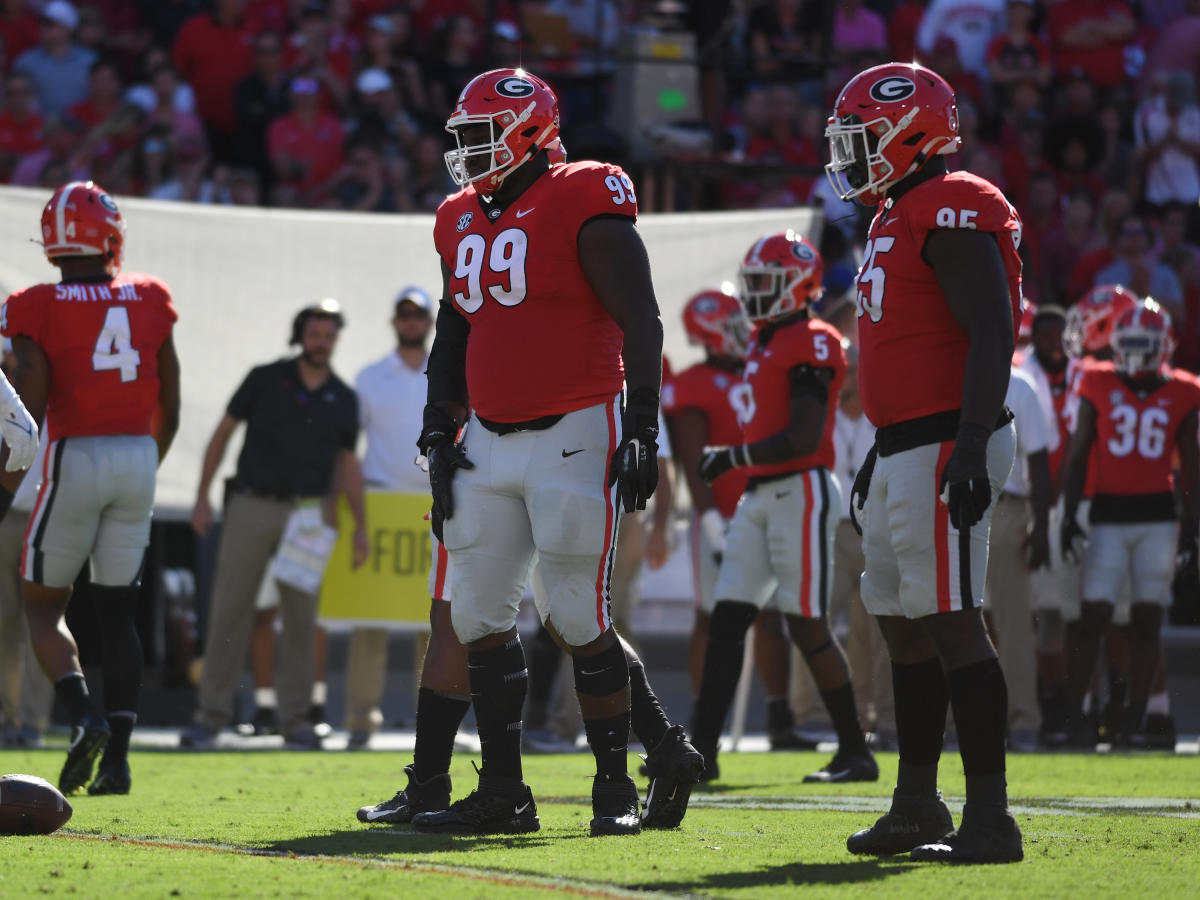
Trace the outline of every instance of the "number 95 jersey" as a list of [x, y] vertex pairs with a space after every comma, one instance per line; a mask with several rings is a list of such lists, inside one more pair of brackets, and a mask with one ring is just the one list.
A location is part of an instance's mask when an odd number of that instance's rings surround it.
[[932, 267], [923, 258], [925, 240], [938, 229], [967, 229], [994, 233], [1003, 262], [1013, 309], [1014, 335], [1021, 315], [1021, 263], [1017, 253], [1021, 235], [1021, 219], [999, 189], [984, 179], [966, 172], [955, 172], [930, 178], [902, 194], [896, 201], [882, 204], [872, 222], [857, 282], [858, 329], [860, 346], [859, 380], [861, 400], [867, 417], [877, 428], [960, 407], [969, 339], [953, 316]]
[[[633, 183], [619, 167], [593, 162], [579, 162], [550, 167], [507, 208], [499, 209], [484, 203], [471, 185], [446, 199], [437, 210], [434, 238], [438, 254], [449, 271], [448, 298], [470, 326], [466, 355], [466, 376], [471, 405], [480, 417], [499, 422], [516, 422], [574, 411], [611, 400], [623, 388], [622, 332], [587, 281], [580, 263], [577, 240], [582, 227], [593, 218], [613, 216], [636, 221], [637, 207]], [[613, 258], [613, 267], [624, 262]]]
[[43, 350], [50, 365], [47, 410], [48, 440], [77, 436], [148, 435], [160, 392], [157, 367], [159, 349], [169, 336], [177, 316], [167, 286], [153, 276], [130, 273], [99, 282], [74, 282], [36, 285], [10, 295], [4, 306], [0, 329], [5, 337], [28, 337]]

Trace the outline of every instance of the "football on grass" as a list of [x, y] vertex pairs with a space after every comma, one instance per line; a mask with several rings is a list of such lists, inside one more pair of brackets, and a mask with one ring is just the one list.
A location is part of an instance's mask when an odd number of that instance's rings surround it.
[[13, 835], [49, 834], [60, 828], [72, 817], [72, 807], [62, 793], [49, 782], [39, 777], [21, 774], [11, 774], [0, 777], [0, 835]]

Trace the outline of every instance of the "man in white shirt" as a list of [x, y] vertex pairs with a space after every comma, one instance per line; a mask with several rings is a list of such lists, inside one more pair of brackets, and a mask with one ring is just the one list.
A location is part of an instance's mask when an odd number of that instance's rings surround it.
[[1034, 381], [1025, 371], [1013, 366], [1005, 403], [1014, 414], [1019, 464], [1014, 466], [995, 506], [991, 528], [989, 561], [985, 591], [985, 609], [1008, 687], [1008, 721], [1010, 750], [1034, 750], [1040, 721], [1036, 689], [1035, 637], [1030, 599], [1029, 571], [1050, 566], [1048, 521], [1052, 492], [1048, 455], [1050, 433]]
[[[357, 376], [355, 383], [366, 446], [362, 467], [364, 482], [368, 489], [421, 494], [428, 493], [428, 477], [414, 462], [413, 437], [420, 432], [427, 387], [425, 372], [427, 358], [426, 341], [432, 326], [432, 300], [419, 286], [402, 290], [396, 299], [392, 321], [397, 340], [396, 348], [378, 361], [365, 367]], [[348, 658], [346, 727], [350, 734], [349, 748], [365, 748], [370, 736], [383, 724], [379, 706], [386, 674], [388, 629], [362, 627], [352, 630]]]

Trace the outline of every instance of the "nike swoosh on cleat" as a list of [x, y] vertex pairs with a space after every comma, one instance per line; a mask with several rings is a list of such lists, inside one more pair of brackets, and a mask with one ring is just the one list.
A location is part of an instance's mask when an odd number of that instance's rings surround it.
[[521, 806], [515, 808], [514, 813], [516, 815], [520, 815], [530, 807], [531, 800], [527, 802]]
[[367, 812], [366, 814], [368, 821], [374, 821], [389, 815], [394, 811], [390, 810], [381, 810], [375, 809]]
[[69, 753], [74, 750], [82, 740], [85, 734], [85, 729], [81, 726], [76, 726], [76, 732], [73, 736], [70, 744], [68, 750]]

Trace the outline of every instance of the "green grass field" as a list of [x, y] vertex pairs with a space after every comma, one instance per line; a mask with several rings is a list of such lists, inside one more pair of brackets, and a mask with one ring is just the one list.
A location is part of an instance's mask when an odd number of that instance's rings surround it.
[[[895, 773], [896, 755], [881, 754], [882, 780], [876, 785], [805, 786], [800, 779], [827, 759], [818, 753], [722, 755], [722, 782], [713, 790], [697, 791], [681, 829], [623, 838], [589, 838], [591, 755], [526, 757], [526, 778], [537, 800], [543, 830], [521, 837], [467, 838], [416, 835], [406, 827], [362, 827], [354, 817], [358, 806], [383, 800], [402, 785], [407, 754], [254, 752], [197, 754], [146, 751], [133, 754], [134, 792], [126, 798], [73, 797], [74, 817], [60, 833], [45, 837], [0, 837], [0, 897], [357, 897], [383, 896], [456, 898], [581, 897], [816, 897], [884, 890], [887, 896], [927, 898], [944, 894], [1058, 897], [1192, 896], [1200, 881], [1200, 763], [1193, 755], [1031, 755], [1010, 757], [1009, 781], [1013, 807], [1025, 835], [1026, 862], [1009, 866], [953, 867], [910, 864], [903, 856], [879, 861], [852, 857], [844, 849], [845, 837], [886, 809]], [[0, 751], [0, 773], [25, 772], [57, 780], [62, 751]], [[945, 757], [942, 789], [957, 815], [964, 787], [957, 756]], [[457, 798], [475, 784], [469, 756], [459, 753], [452, 772]]]

